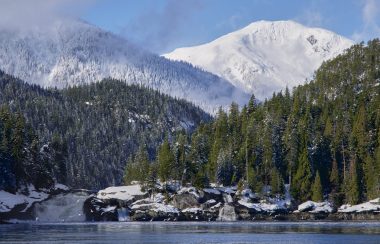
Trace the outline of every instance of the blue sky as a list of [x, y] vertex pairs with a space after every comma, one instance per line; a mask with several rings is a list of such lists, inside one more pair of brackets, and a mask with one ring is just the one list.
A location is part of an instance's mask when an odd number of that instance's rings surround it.
[[151, 51], [158, 53], [168, 52], [178, 47], [195, 45], [208, 42], [222, 35], [238, 29], [258, 20], [294, 20], [308, 26], [326, 28], [356, 41], [367, 40], [380, 36], [380, 0], [32, 0], [1, 0], [0, 17], [0, 25], [8, 26], [17, 23], [18, 26], [30, 26], [31, 22], [46, 23], [57, 14], [71, 14], [112, 32], [119, 34]]
[[196, 45], [210, 41], [222, 35], [245, 26], [254, 21], [261, 20], [294, 20], [308, 26], [325, 28], [357, 41], [370, 39], [380, 35], [380, 0], [251, 0], [107, 0], [100, 0], [92, 3], [83, 15], [84, 19], [103, 28], [122, 35], [131, 40], [155, 52], [162, 53], [172, 50], [177, 47]]

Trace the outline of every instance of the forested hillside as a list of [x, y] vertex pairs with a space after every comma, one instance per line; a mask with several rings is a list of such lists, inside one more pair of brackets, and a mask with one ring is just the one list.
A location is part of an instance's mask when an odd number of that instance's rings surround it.
[[46, 144], [41, 147], [41, 142], [31, 126], [25, 122], [23, 115], [19, 113], [13, 113], [5, 106], [0, 106], [0, 191], [3, 190], [10, 192], [14, 192], [21, 187], [32, 184], [38, 189], [43, 188], [47, 189], [53, 186], [54, 181], [63, 181], [66, 171], [63, 152], [65, 151], [64, 146], [57, 138], [52, 138], [52, 141]]
[[211, 181], [226, 185], [237, 184], [241, 186], [248, 180], [249, 187], [259, 194], [272, 195], [284, 193], [284, 185], [289, 184], [293, 198], [298, 202], [309, 200], [319, 201], [330, 199], [338, 205], [344, 202], [355, 204], [362, 201], [379, 197], [380, 191], [380, 41], [376, 39], [366, 45], [360, 44], [354, 46], [338, 57], [323, 64], [315, 73], [315, 79], [308, 84], [295, 88], [292, 94], [287, 90], [281, 93], [274, 94], [272, 98], [258, 105], [254, 97], [240, 111], [236, 104], [232, 104], [228, 114], [221, 110], [214, 122], [202, 125], [194, 132], [189, 142], [183, 137], [177, 137], [177, 141], [170, 143], [166, 140], [159, 148], [157, 162], [152, 164], [149, 177], [138, 170], [145, 167], [147, 171], [143, 149], [136, 156], [137, 160], [126, 170], [125, 178], [127, 182], [136, 179], [149, 182], [156, 176], [162, 180], [180, 180], [184, 183], [189, 182], [199, 187], [206, 187]]
[[65, 157], [62, 174], [56, 177], [59, 182], [75, 187], [94, 189], [120, 183], [122, 179], [124, 167], [128, 157], [131, 153], [135, 152], [139, 145], [146, 145], [151, 159], [155, 156], [155, 148], [167, 135], [172, 136], [181, 131], [189, 134], [201, 121], [208, 121], [212, 118], [200, 109], [183, 100], [175, 99], [152, 90], [134, 85], [127, 85], [123, 82], [112, 80], [106, 80], [94, 84], [60, 90], [47, 90], [34, 85], [30, 85], [1, 72], [0, 77], [0, 104], [5, 105], [13, 112], [25, 117], [26, 122], [33, 129], [40, 139], [36, 146], [41, 147], [45, 143], [55, 141], [61, 145], [61, 153]]

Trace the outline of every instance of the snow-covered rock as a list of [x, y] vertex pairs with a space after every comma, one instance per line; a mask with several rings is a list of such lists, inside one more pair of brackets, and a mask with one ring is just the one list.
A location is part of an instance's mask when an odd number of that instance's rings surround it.
[[181, 194], [188, 193], [194, 195], [194, 197], [198, 198], [200, 197], [198, 192], [196, 188], [194, 187], [184, 187], [180, 189], [177, 193], [177, 194]]
[[219, 106], [227, 107], [233, 100], [241, 104], [246, 103], [249, 97], [246, 93], [232, 85], [227, 81], [217, 76], [182, 62], [174, 62], [145, 51], [121, 37], [79, 20], [67, 19], [54, 21], [43, 26], [27, 29], [13, 29], [0, 27], [0, 69], [9, 74], [20, 78], [29, 83], [38, 84], [44, 87], [56, 87], [60, 88], [100, 81], [105, 78], [112, 78], [125, 81], [130, 84], [140, 84], [160, 91], [171, 96], [188, 100], [198, 105], [209, 112], [216, 112]]
[[298, 206], [298, 209], [294, 212], [301, 212], [320, 213], [332, 213], [334, 210], [332, 203], [331, 203], [327, 201], [322, 202], [306, 201]]
[[137, 197], [141, 197], [146, 195], [146, 193], [142, 191], [141, 186], [142, 185], [137, 184], [136, 185], [120, 186], [113, 187], [109, 187], [105, 189], [98, 192], [96, 197], [99, 199], [116, 199], [124, 201], [131, 201], [133, 200]]
[[211, 42], [199, 46], [179, 48], [163, 56], [173, 60], [185, 61], [222, 77], [229, 81], [234, 85], [241, 88], [250, 93], [254, 93], [257, 99], [263, 100], [271, 96], [273, 92], [283, 90], [287, 87], [291, 88], [303, 83], [308, 79], [312, 78], [313, 73], [323, 62], [336, 56], [352, 45], [354, 42], [325, 29], [306, 27], [293, 21], [257, 21], [244, 28], [221, 37]]
[[[182, 187], [176, 191], [168, 191], [164, 186], [167, 183], [158, 185], [154, 192], [144, 193], [139, 185], [116, 187], [111, 187], [100, 191], [94, 196], [86, 200], [84, 209], [86, 214], [87, 220], [96, 221], [202, 221], [268, 220], [309, 220], [324, 219], [333, 220], [379, 218], [371, 216], [360, 216], [356, 218], [352, 213], [351, 207], [360, 209], [364, 212], [371, 211], [375, 212], [380, 210], [380, 199], [375, 199], [362, 205], [354, 206], [342, 206], [342, 213], [336, 213], [332, 203], [327, 201], [323, 202], [318, 202], [308, 201], [299, 205], [297, 211], [291, 212], [293, 208], [288, 186], [286, 186], [285, 196], [272, 197], [259, 195], [248, 189], [237, 191], [236, 187], [227, 187], [213, 186], [203, 189], [197, 189], [191, 186]], [[361, 206], [367, 206], [366, 210]], [[370, 209], [367, 205], [371, 205]]]
[[238, 204], [239, 204], [253, 210], [257, 212], [266, 213], [272, 213], [284, 210], [288, 209], [284, 201], [281, 200], [274, 202], [261, 201], [260, 203], [252, 203], [246, 200], [248, 199], [244, 198], [240, 200], [239, 199]]
[[190, 208], [194, 208], [199, 206], [199, 195], [186, 192], [182, 192], [174, 195], [173, 198], [172, 202], [174, 206], [181, 209]]
[[42, 201], [48, 198], [49, 194], [45, 192], [37, 191], [33, 185], [28, 185], [26, 191], [29, 194], [25, 195], [20, 191], [14, 194], [4, 191], [0, 191], [0, 213], [4, 213], [12, 211], [16, 206], [21, 206], [21, 208], [19, 212], [24, 212], [29, 209], [32, 205], [33, 203]]
[[218, 190], [213, 188], [206, 188], [202, 190], [207, 193], [216, 195], [220, 195], [222, 193]]
[[338, 212], [345, 213], [352, 213], [371, 212], [380, 212], [380, 198], [376, 198], [378, 199], [371, 200], [371, 201], [356, 205], [348, 205], [350, 204], [342, 205], [340, 208], [339, 206]]
[[173, 206], [169, 204], [157, 203], [156, 203], [152, 202], [154, 203], [138, 204], [133, 204], [131, 208], [132, 210], [137, 211], [150, 211], [166, 213], [179, 213], [179, 210]]
[[54, 190], [69, 191], [70, 188], [68, 186], [58, 183], [56, 183], [53, 188]]
[[196, 213], [204, 211], [200, 208], [198, 208], [194, 207], [196, 208], [187, 208], [182, 210], [182, 212], [186, 213], [187, 212], [192, 213]]

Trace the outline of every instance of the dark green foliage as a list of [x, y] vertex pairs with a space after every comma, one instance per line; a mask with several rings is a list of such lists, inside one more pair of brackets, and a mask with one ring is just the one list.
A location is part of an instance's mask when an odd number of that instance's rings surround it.
[[40, 142], [37, 136], [35, 136], [32, 129], [28, 125], [20, 113], [12, 113], [7, 106], [0, 107], [0, 137], [1, 141], [0, 154], [0, 190], [14, 192], [23, 185], [33, 184], [37, 189], [44, 188], [48, 189], [54, 185], [54, 175], [58, 175], [66, 173], [53, 167], [58, 161], [53, 157], [57, 152], [55, 148], [50, 143], [40, 148]]
[[312, 186], [312, 197], [311, 199], [316, 202], [320, 202], [323, 201], [323, 190], [321, 182], [321, 180], [319, 172], [317, 172]]
[[229, 150], [221, 150], [219, 153], [217, 161], [217, 165], [216, 178], [217, 182], [222, 185], [227, 186], [231, 185], [233, 177], [233, 171], [232, 152]]
[[[0, 72], [0, 104], [8, 104], [12, 112], [20, 112], [35, 131], [40, 139], [40, 145], [50, 142], [55, 151], [52, 156], [56, 162], [52, 167], [57, 170], [66, 172], [61, 175], [53, 174], [56, 180], [74, 187], [96, 189], [122, 183], [125, 164], [129, 156], [134, 155], [137, 151], [140, 144], [145, 144], [151, 161], [156, 155], [156, 147], [160, 144], [167, 133], [185, 129], [185, 133], [190, 133], [199, 123], [208, 121], [212, 118], [200, 109], [185, 101], [172, 98], [153, 90], [135, 85], [127, 85], [123, 82], [112, 80], [107, 80], [89, 85], [68, 88], [63, 90], [46, 90], [34, 85], [28, 85], [19, 80]], [[23, 142], [17, 133], [9, 137], [0, 138], [0, 145], [5, 147], [14, 141], [16, 145], [8, 153], [19, 158], [21, 153], [19, 145]], [[24, 122], [20, 116], [20, 120], [14, 123], [18, 133], [22, 133]], [[56, 142], [62, 143], [63, 148], [59, 146]]]
[[306, 145], [300, 154], [299, 157], [297, 164], [297, 170], [294, 176], [293, 180], [291, 184], [291, 191], [294, 197], [303, 201], [309, 200], [311, 196], [311, 190], [310, 192], [311, 186], [312, 174], [311, 169], [310, 162], [308, 158], [308, 154]]
[[138, 181], [143, 185], [147, 185], [148, 183], [151, 164], [149, 160], [149, 156], [147, 151], [145, 145], [141, 145], [138, 151], [135, 156], [130, 156], [126, 164], [124, 176], [124, 183], [127, 184], [131, 184], [132, 181]]
[[[61, 92], [44, 90], [18, 83], [4, 82], [4, 74], [0, 86], [0, 102], [10, 104], [13, 111], [22, 111], [27, 123], [31, 124], [43, 141], [51, 141], [52, 135], [56, 133], [69, 152], [67, 164], [69, 182], [75, 184], [84, 181], [92, 186], [102, 186], [117, 182], [123, 173], [119, 162], [125, 163], [128, 157], [136, 152], [139, 144], [145, 143], [151, 161], [158, 150], [157, 162], [150, 162], [149, 172], [143, 180], [152, 185], [155, 179], [180, 181], [184, 184], [191, 183], [200, 188], [207, 186], [211, 182], [227, 185], [240, 183], [260, 193], [270, 187], [273, 195], [283, 193], [284, 184], [290, 184], [290, 190], [296, 202], [313, 199], [319, 201], [323, 200], [324, 194], [337, 203], [356, 203], [378, 197], [380, 188], [380, 41], [376, 39], [366, 45], [362, 44], [355, 45], [334, 59], [326, 62], [316, 71], [314, 80], [293, 90], [292, 94], [287, 90], [273, 95], [271, 99], [259, 103], [252, 97], [248, 105], [240, 109], [233, 103], [227, 113], [220, 109], [214, 121], [204, 124], [200, 122], [210, 119], [206, 114], [186, 103], [137, 86], [130, 86], [114, 81], [103, 82], [80, 88], [70, 88]], [[22, 117], [14, 124], [16, 133], [12, 134], [13, 123], [4, 113], [3, 118], [1, 145], [3, 158], [23, 156], [20, 145], [25, 139], [18, 136], [26, 131]], [[190, 137], [189, 133], [169, 133], [187, 121], [191, 121], [198, 126]], [[128, 178], [128, 182], [142, 178], [137, 174]], [[5, 163], [0, 167], [9, 168], [9, 163]], [[137, 163], [133, 157], [129, 164]], [[15, 148], [8, 147], [14, 141]], [[55, 147], [59, 157], [59, 148]], [[163, 137], [168, 138], [162, 143]], [[13, 176], [7, 173], [8, 178]]]
[[271, 173], [271, 193], [274, 194], [280, 194], [278, 195], [284, 194], [284, 182], [281, 176], [276, 168], [272, 168]]
[[260, 193], [271, 185], [272, 194], [283, 193], [283, 184], [289, 184], [292, 195], [297, 202], [313, 199], [317, 201], [323, 200], [325, 194], [336, 203], [348, 202], [353, 203], [378, 197], [380, 186], [380, 94], [380, 40], [373, 40], [366, 46], [360, 44], [354, 46], [338, 57], [325, 63], [316, 71], [314, 80], [307, 84], [294, 89], [291, 96], [288, 89], [282, 93], [274, 94], [272, 98], [259, 104], [253, 98], [239, 111], [236, 104], [232, 104], [228, 114], [220, 109], [214, 122], [208, 125], [203, 125], [196, 130], [191, 139], [190, 159], [191, 173], [185, 182], [203, 182], [206, 176], [210, 182], [217, 182], [225, 185], [248, 181], [243, 184]]
[[173, 170], [174, 162], [174, 156], [169, 143], [167, 139], [165, 139], [165, 140], [159, 148], [158, 153], [157, 159], [158, 165], [158, 173], [159, 179], [163, 182], [165, 182], [173, 179], [174, 173], [177, 173]]
[[351, 162], [350, 160], [350, 165], [348, 173], [348, 176], [345, 181], [345, 189], [346, 201], [351, 204], [355, 204], [359, 203], [360, 199], [360, 192], [358, 176], [358, 172], [357, 165], [355, 157], [352, 157]]

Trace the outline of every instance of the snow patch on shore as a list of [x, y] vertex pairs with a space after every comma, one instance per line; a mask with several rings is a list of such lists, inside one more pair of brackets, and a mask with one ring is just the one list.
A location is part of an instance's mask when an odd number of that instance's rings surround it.
[[250, 209], [253, 209], [259, 212], [267, 212], [269, 213], [274, 212], [280, 210], [285, 210], [287, 209], [284, 201], [279, 200], [279, 201], [271, 203], [269, 202], [263, 201], [259, 203], [251, 203], [245, 198], [242, 199], [237, 202], [241, 205], [246, 207]]
[[14, 207], [18, 205], [25, 204], [25, 207], [20, 212], [24, 212], [31, 207], [34, 202], [39, 202], [44, 200], [48, 198], [49, 196], [50, 195], [44, 192], [37, 191], [33, 185], [28, 185], [27, 188], [26, 192], [28, 192], [28, 195], [24, 195], [19, 191], [14, 194], [4, 191], [0, 191], [0, 212], [10, 212]]
[[356, 205], [352, 205], [348, 204], [342, 205], [338, 210], [338, 212], [345, 213], [352, 213], [371, 212], [380, 211], [380, 198], [376, 198], [378, 199], [371, 200], [371, 201]]
[[295, 212], [294, 210], [295, 213], [301, 212], [320, 213], [332, 213], [334, 210], [332, 203], [331, 203], [327, 201], [322, 202], [306, 201], [298, 206], [298, 208]]
[[128, 185], [130, 186], [125, 186], [109, 187], [103, 190], [100, 190], [97, 194], [97, 198], [102, 199], [117, 199], [125, 201], [129, 201], [133, 200], [135, 196], [140, 196], [145, 194], [142, 190], [140, 185]]

